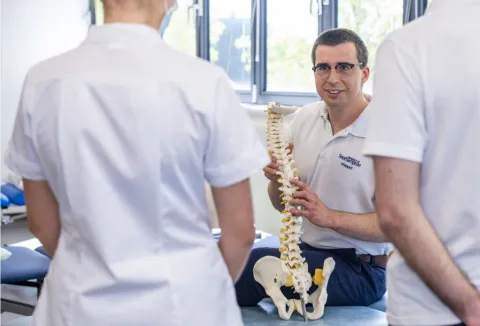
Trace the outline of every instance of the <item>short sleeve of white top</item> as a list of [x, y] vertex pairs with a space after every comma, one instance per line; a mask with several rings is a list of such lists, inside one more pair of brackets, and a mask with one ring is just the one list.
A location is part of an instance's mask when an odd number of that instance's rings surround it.
[[[362, 155], [367, 119], [369, 112], [368, 107], [354, 123], [339, 133], [333, 135], [327, 112], [323, 102], [316, 102], [300, 108], [294, 115], [293, 121], [289, 125], [289, 131], [290, 139], [294, 146], [293, 155], [300, 179], [308, 185], [330, 209], [358, 214], [362, 214], [375, 212], [375, 187], [372, 160]], [[304, 219], [302, 240], [312, 246], [320, 248], [355, 248], [358, 254], [384, 255], [389, 253], [392, 249], [391, 243], [376, 243], [355, 239], [341, 234], [333, 230], [316, 226]]]
[[[368, 137], [365, 143], [365, 151], [366, 155], [374, 153], [418, 162], [423, 161], [423, 153], [426, 145], [427, 135], [423, 107], [422, 83], [419, 71], [407, 67], [413, 67], [417, 65], [411, 54], [406, 52], [404, 48], [391, 39], [387, 39], [382, 45], [380, 49], [382, 56], [377, 59], [378, 64], [382, 69], [375, 81], [375, 94], [370, 105], [372, 111], [368, 131]], [[383, 73], [396, 73], [388, 78], [383, 77]], [[403, 70], [409, 70], [407, 75], [402, 74]], [[396, 90], [393, 94], [392, 89]]]
[[263, 144], [260, 140], [256, 132], [255, 127], [245, 108], [243, 108], [235, 92], [231, 86], [228, 77], [222, 72], [219, 77], [216, 92], [215, 106], [210, 123], [210, 136], [206, 153], [205, 162], [205, 169], [206, 179], [212, 186], [217, 187], [227, 186], [243, 180], [249, 177], [254, 173], [266, 166], [270, 161], [269, 157]]
[[[449, 68], [451, 60], [465, 63], [477, 61], [480, 50], [480, 39], [474, 35], [480, 28], [478, 17], [480, 1], [445, 0], [432, 2], [425, 16], [391, 34], [380, 46], [377, 58], [373, 100], [370, 105], [371, 115], [364, 150], [364, 155], [396, 158], [421, 164], [420, 179], [420, 195], [422, 208], [427, 218], [459, 267], [473, 285], [480, 289], [480, 240], [480, 206], [478, 186], [480, 179], [478, 168], [480, 164], [479, 144], [480, 132], [480, 65], [458, 64], [455, 69]], [[389, 323], [395, 325], [447, 325], [460, 323], [459, 319], [455, 316], [406, 263], [400, 253], [396, 252], [389, 260], [387, 282], [389, 294], [388, 311]]]
[[14, 124], [13, 132], [11, 137], [9, 146], [5, 156], [4, 163], [13, 173], [26, 179], [39, 181], [45, 179], [44, 171], [40, 162], [32, 133], [31, 118], [32, 118], [28, 110], [29, 101], [31, 100], [28, 80], [26, 78], [22, 91], [16, 118]]

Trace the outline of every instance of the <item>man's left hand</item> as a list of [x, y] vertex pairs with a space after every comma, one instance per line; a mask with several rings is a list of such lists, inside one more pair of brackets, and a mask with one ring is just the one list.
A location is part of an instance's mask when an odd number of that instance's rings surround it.
[[294, 206], [303, 206], [302, 210], [294, 208], [290, 209], [290, 212], [295, 216], [301, 216], [307, 218], [310, 222], [319, 227], [327, 228], [331, 228], [333, 219], [332, 216], [332, 212], [320, 199], [317, 194], [310, 189], [306, 184], [297, 179], [294, 179], [289, 181], [300, 189], [292, 196], [292, 199], [288, 202]]

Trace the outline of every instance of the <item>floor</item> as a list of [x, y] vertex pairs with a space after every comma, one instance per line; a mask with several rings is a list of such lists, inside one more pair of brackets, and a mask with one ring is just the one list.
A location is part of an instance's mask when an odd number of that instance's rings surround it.
[[26, 220], [18, 220], [13, 223], [1, 226], [1, 244], [10, 244], [26, 240], [34, 237], [28, 230]]
[[[27, 240], [33, 238], [33, 235], [28, 230], [26, 220], [18, 220], [13, 223], [1, 226], [1, 244], [11, 244]], [[36, 299], [34, 289], [20, 289], [17, 287], [6, 285], [2, 285], [1, 290], [2, 296], [13, 300], [16, 299], [23, 302], [34, 303]], [[2, 326], [6, 323], [21, 316], [17, 314], [6, 312], [1, 314], [0, 325]]]

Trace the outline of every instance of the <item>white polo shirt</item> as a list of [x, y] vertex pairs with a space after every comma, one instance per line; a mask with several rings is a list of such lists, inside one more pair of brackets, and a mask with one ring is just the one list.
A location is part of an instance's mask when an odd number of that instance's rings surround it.
[[[380, 47], [377, 58], [373, 100], [370, 106], [371, 118], [364, 154], [392, 157], [421, 163], [420, 189], [421, 203], [426, 216], [459, 267], [480, 291], [480, 192], [478, 186], [480, 182], [480, 82], [480, 39], [477, 34], [480, 29], [480, 0], [434, 0], [428, 9], [426, 15], [390, 35]], [[398, 251], [389, 260], [387, 277], [389, 294], [388, 311], [389, 322], [394, 325], [446, 325], [460, 323], [459, 319], [445, 306], [409, 267]]]
[[[290, 138], [294, 146], [293, 156], [297, 166], [300, 180], [308, 184], [324, 203], [330, 209], [360, 214], [376, 212], [374, 199], [375, 189], [372, 159], [365, 157], [362, 153], [369, 110], [365, 109], [359, 117], [353, 124], [333, 136], [324, 102], [316, 102], [301, 108], [296, 113], [290, 125]], [[320, 248], [355, 248], [358, 254], [382, 255], [387, 254], [392, 250], [391, 244], [367, 242], [349, 237], [327, 228], [321, 228], [310, 223], [307, 219], [303, 219], [303, 231], [302, 240], [309, 245]]]

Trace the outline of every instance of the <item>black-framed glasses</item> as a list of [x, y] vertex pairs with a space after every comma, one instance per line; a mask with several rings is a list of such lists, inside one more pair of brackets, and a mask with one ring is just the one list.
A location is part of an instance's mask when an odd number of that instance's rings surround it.
[[[337, 63], [334, 68], [338, 74], [348, 74], [352, 72], [354, 67], [358, 66], [363, 69], [363, 63], [358, 63], [356, 64], [344, 62], [340, 62], [342, 63]], [[316, 65], [311, 69], [316, 73], [316, 74], [321, 76], [328, 75], [332, 69], [330, 65], [325, 63], [321, 63]]]

